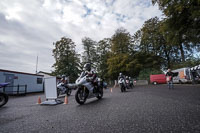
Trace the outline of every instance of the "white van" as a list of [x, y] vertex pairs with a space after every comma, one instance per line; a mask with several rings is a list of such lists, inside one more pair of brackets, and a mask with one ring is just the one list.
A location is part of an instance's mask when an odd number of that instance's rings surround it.
[[178, 72], [178, 75], [174, 77], [173, 78], [173, 82], [176, 83], [191, 83], [192, 82], [191, 71], [190, 73], [190, 68], [182, 68], [174, 70], [171, 72]]

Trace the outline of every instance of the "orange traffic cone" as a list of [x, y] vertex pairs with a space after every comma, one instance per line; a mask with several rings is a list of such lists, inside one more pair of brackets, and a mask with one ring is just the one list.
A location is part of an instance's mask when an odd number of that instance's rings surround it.
[[64, 104], [68, 104], [68, 98], [66, 94], [64, 101]]
[[37, 104], [41, 104], [41, 97], [39, 95]]

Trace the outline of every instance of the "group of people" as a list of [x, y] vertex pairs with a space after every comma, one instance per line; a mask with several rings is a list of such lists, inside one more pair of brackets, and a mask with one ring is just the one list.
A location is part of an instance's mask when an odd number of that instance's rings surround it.
[[[95, 86], [98, 86], [96, 85], [97, 83], [97, 74], [91, 69], [91, 65], [90, 63], [86, 63], [84, 66], [85, 75], [89, 76], [88, 77], [88, 78], [93, 85], [95, 89]], [[170, 70], [172, 69], [168, 69], [167, 73], [166, 74], [166, 78], [169, 89], [173, 89], [173, 81], [174, 73]], [[130, 84], [133, 88], [133, 81], [131, 77], [123, 75], [122, 73], [119, 73], [118, 80], [118, 82], [120, 78], [124, 79], [124, 80], [126, 83], [127, 89]], [[64, 75], [62, 75], [61, 82], [65, 83], [63, 84], [68, 84], [69, 81], [68, 77], [67, 77]]]
[[[173, 78], [175, 75], [176, 74], [172, 72], [171, 69], [168, 69], [168, 70], [166, 74], [166, 78], [168, 86], [169, 89], [173, 89], [174, 88], [173, 83]], [[131, 77], [126, 76], [121, 73], [120, 74], [119, 72], [118, 81], [122, 78], [125, 80], [123, 81], [129, 81], [130, 85], [131, 84], [132, 84], [134, 83], [130, 83], [132, 81]], [[125, 84], [126, 86], [129, 84]]]
[[134, 86], [133, 83], [133, 79], [131, 77], [123, 75], [122, 73], [119, 73], [118, 80], [118, 82], [121, 78], [124, 79], [126, 88], [128, 88], [128, 89], [133, 87]]

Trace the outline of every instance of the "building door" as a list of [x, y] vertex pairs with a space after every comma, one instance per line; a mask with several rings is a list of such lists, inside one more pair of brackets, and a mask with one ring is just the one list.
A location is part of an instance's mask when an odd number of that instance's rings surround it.
[[6, 76], [5, 81], [5, 82], [10, 84], [7, 86], [11, 86], [10, 87], [6, 87], [5, 90], [6, 93], [9, 94], [13, 94], [14, 78], [14, 74], [3, 74]]

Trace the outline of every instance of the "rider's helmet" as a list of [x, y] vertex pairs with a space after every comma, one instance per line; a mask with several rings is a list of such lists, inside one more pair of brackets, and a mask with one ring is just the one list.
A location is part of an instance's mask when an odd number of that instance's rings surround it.
[[119, 73], [119, 76], [122, 76], [122, 73]]
[[62, 75], [62, 80], [65, 80], [66, 79], [66, 75]]
[[90, 63], [86, 63], [84, 66], [84, 69], [87, 71], [91, 71], [91, 64]]
[[131, 77], [128, 78], [131, 80]]

